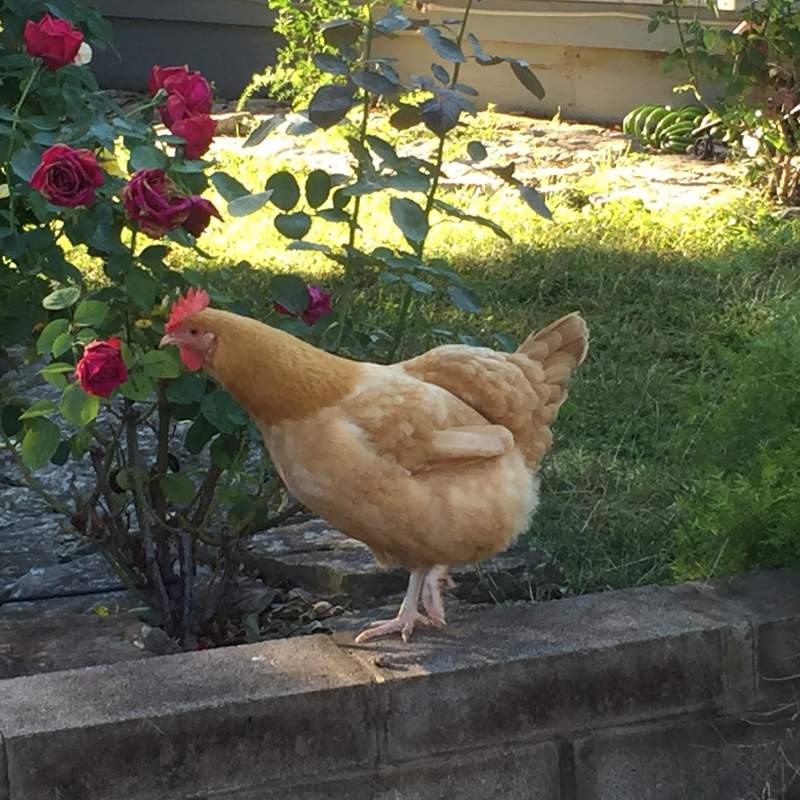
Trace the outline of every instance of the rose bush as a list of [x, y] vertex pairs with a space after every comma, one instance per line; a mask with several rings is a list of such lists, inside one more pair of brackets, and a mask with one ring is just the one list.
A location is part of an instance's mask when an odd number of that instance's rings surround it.
[[[190, 648], [222, 595], [211, 593], [205, 607], [196, 607], [197, 558], [204, 557], [221, 587], [238, 569], [237, 541], [249, 532], [296, 512], [294, 505], [277, 512], [286, 497], [266, 460], [254, 482], [242, 468], [256, 438], [243, 412], [227, 393], [201, 375], [185, 372], [177, 354], [157, 349], [171, 304], [188, 286], [202, 284], [219, 308], [228, 298], [197, 271], [178, 272], [171, 264], [177, 250], [200, 257], [196, 241], [221, 214], [204, 194], [210, 183], [241, 186], [198, 156], [206, 152], [214, 134], [211, 88], [203, 76], [185, 66], [157, 66], [149, 77], [150, 98], [125, 114], [97, 85], [80, 52], [106, 46], [110, 28], [91, 6], [69, 0], [0, 0], [0, 309], [0, 357], [8, 368], [22, 357], [36, 361], [50, 396], [33, 398], [16, 394], [13, 379], [0, 383], [0, 443], [37, 491], [103, 553], [128, 587], [142, 594], [165, 629]], [[82, 497], [49, 494], [34, 475], [38, 469], [88, 459], [95, 473], [95, 485]], [[260, 207], [243, 188], [237, 188], [238, 216]], [[83, 272], [88, 256], [93, 272]]]

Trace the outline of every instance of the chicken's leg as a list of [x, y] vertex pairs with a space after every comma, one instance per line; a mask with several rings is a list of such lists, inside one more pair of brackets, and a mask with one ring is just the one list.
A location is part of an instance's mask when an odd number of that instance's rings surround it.
[[425, 575], [422, 591], [422, 604], [432, 623], [438, 626], [444, 626], [446, 622], [444, 605], [441, 592], [442, 584], [446, 584], [451, 587], [455, 584], [447, 574], [448, 567], [439, 565], [432, 568]]
[[361, 643], [373, 638], [384, 636], [399, 632], [405, 643], [413, 631], [416, 624], [427, 625], [432, 624], [429, 619], [418, 611], [419, 600], [427, 570], [419, 569], [411, 572], [407, 591], [397, 616], [390, 620], [379, 620], [372, 623], [359, 633], [355, 640], [356, 643]]

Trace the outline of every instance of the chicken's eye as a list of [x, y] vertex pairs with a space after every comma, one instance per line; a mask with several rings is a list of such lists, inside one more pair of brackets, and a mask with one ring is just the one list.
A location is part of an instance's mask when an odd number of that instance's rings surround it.
[[192, 328], [190, 329], [190, 333], [193, 337], [194, 336], [198, 335], [198, 331], [199, 332], [197, 328]]

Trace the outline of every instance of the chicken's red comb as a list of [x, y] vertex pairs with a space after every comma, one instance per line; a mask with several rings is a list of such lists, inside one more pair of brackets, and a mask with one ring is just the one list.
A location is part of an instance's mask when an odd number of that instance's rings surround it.
[[187, 290], [186, 294], [178, 298], [172, 306], [170, 316], [165, 328], [167, 333], [173, 332], [185, 318], [201, 311], [210, 305], [210, 299], [208, 294], [204, 289], [192, 289]]

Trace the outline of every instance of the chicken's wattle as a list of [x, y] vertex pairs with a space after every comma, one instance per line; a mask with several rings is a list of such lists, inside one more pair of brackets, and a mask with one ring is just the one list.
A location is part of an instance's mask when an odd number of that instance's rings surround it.
[[199, 353], [187, 347], [180, 347], [180, 357], [182, 362], [187, 369], [194, 371], [200, 370], [203, 366], [204, 359], [202, 353]]

